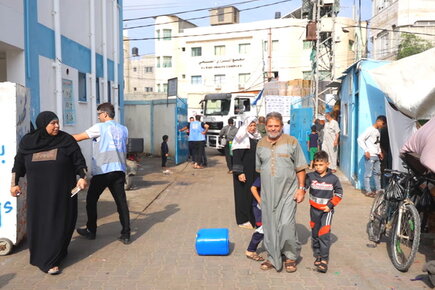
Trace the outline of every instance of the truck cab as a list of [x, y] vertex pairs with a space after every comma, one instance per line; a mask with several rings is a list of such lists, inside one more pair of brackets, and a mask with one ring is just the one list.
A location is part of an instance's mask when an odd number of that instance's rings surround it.
[[240, 127], [244, 119], [249, 116], [257, 116], [257, 112], [253, 103], [259, 92], [243, 92], [239, 93], [234, 93], [206, 94], [203, 100], [202, 105], [204, 118], [204, 122], [210, 126], [207, 135], [207, 146], [215, 148], [222, 152], [223, 147], [220, 143], [218, 136], [221, 129], [226, 125], [229, 118], [233, 118], [236, 127]]

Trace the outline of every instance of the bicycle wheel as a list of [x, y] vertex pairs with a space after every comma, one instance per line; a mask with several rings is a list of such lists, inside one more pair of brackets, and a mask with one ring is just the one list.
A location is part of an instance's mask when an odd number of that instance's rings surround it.
[[396, 269], [403, 272], [407, 271], [413, 262], [419, 246], [421, 227], [419, 213], [413, 204], [407, 204], [401, 203], [400, 206], [402, 212], [399, 223], [399, 214], [397, 214], [394, 220], [395, 222], [390, 244], [391, 260]]
[[376, 243], [380, 241], [381, 237], [385, 230], [385, 224], [384, 224], [387, 205], [387, 201], [385, 199], [385, 193], [381, 191], [376, 197], [373, 202], [367, 226], [367, 232], [369, 240]]

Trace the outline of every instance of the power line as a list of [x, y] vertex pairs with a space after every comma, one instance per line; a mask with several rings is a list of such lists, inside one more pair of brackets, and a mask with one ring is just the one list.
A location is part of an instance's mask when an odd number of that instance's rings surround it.
[[[173, 36], [170, 38], [175, 38], [196, 37], [203, 36], [218, 35], [229, 34], [238, 33], [249, 32], [258, 31], [269, 30], [270, 28], [274, 29], [278, 29], [294, 27], [303, 28], [305, 29], [307, 27], [304, 25], [287, 25], [285, 26], [278, 26], [265, 28], [251, 29], [245, 30], [231, 31], [221, 32], [209, 33], [193, 35], [181, 35]], [[124, 41], [134, 41], [151, 40], [155, 40], [160, 38], [154, 37], [150, 37], [148, 38], [136, 38], [124, 39]]]
[[[141, 25], [123, 28], [123, 30], [129, 30], [133, 29], [149, 27], [174, 23], [178, 23], [180, 21], [171, 21], [157, 24], [153, 23], [151, 24]], [[283, 0], [277, 2], [261, 5], [239, 10], [240, 12], [245, 11], [252, 10], [265, 7], [293, 1], [294, 0]], [[211, 17], [208, 14], [207, 16], [203, 16], [185, 19], [181, 19], [184, 21], [195, 20], [207, 18]], [[224, 12], [226, 13], [222, 13], [222, 15], [226, 14], [230, 14], [234, 12]]]
[[[435, 34], [418, 32], [414, 32], [408, 31], [399, 30], [387, 29], [378, 27], [362, 26], [356, 25], [352, 26], [344, 26], [341, 28], [364, 28], [370, 30], [377, 30], [390, 32], [401, 33], [405, 33], [417, 35], [434, 36], [435, 36]], [[422, 26], [410, 26], [408, 27], [418, 28], [422, 28]]]
[[[183, 14], [192, 12], [196, 12], [200, 11], [209, 10], [214, 8], [216, 7], [211, 7], [207, 8], [203, 8], [190, 10], [188, 10], [172, 13], [168, 13], [171, 14]], [[162, 15], [156, 15], [154, 16], [149, 16], [141, 17], [126, 19], [123, 20], [124, 22], [138, 20], [154, 18]], [[261, 0], [250, 0], [246, 1], [240, 2], [224, 5], [223, 7], [231, 6], [235, 5], [239, 5], [254, 2], [259, 1]]]

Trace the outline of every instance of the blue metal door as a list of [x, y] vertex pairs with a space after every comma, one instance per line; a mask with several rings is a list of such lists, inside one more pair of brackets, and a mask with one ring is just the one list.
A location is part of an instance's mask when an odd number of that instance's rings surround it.
[[175, 163], [178, 164], [187, 161], [188, 155], [188, 135], [184, 132], [180, 132], [179, 130], [184, 127], [188, 124], [187, 119], [187, 110], [188, 112], [187, 100], [185, 99], [176, 98], [176, 108], [175, 112], [176, 116], [175, 115], [176, 127], [176, 135], [177, 135], [175, 147]]
[[309, 154], [307, 144], [307, 138], [311, 131], [311, 127], [313, 118], [313, 108], [291, 108], [290, 129], [290, 134], [296, 138], [300, 144], [304, 153], [308, 164], [309, 162]]

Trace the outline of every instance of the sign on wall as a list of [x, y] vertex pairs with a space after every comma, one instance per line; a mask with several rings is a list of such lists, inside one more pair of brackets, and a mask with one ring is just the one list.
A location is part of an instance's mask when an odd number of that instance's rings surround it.
[[64, 125], [75, 125], [76, 123], [76, 116], [74, 99], [73, 94], [73, 85], [72, 80], [64, 79], [62, 79], [62, 85], [63, 107], [63, 115]]

